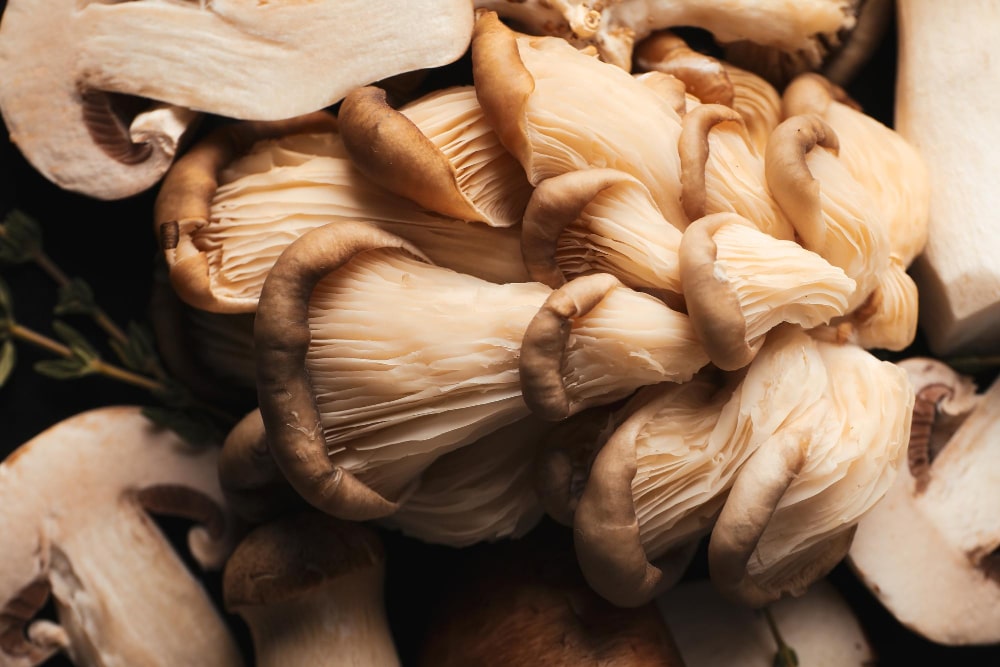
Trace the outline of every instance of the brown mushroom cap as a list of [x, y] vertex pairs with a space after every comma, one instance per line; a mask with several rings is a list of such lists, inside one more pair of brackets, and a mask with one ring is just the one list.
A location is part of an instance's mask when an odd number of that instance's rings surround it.
[[637, 44], [634, 54], [635, 67], [642, 71], [658, 71], [672, 75], [684, 82], [688, 92], [693, 94], [703, 103], [720, 104], [732, 107], [734, 95], [733, 86], [723, 65], [715, 58], [695, 51], [679, 36], [668, 30], [655, 32]]

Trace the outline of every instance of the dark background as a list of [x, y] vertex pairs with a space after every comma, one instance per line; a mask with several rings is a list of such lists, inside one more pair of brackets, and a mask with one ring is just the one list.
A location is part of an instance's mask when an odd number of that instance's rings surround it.
[[[148, 309], [157, 247], [151, 220], [155, 189], [123, 201], [101, 202], [60, 190], [35, 172], [8, 141], [5, 131], [0, 141], [0, 214], [16, 206], [43, 223], [46, 251], [68, 275], [82, 277], [93, 287], [100, 305], [122, 326], [131, 320], [148, 322]], [[18, 346], [19, 364], [6, 385], [0, 389], [0, 456], [4, 456], [52, 424], [88, 409], [115, 404], [155, 405], [146, 393], [99, 377], [57, 382], [34, 373], [32, 363], [50, 357], [23, 344]], [[463, 565], [492, 548], [486, 545], [463, 550], [425, 545], [389, 532], [383, 532], [388, 550], [387, 606], [403, 660], [411, 661], [436, 609]], [[901, 627], [878, 603], [843, 564], [830, 576], [855, 610], [878, 655], [880, 665], [1000, 665], [1000, 648], [949, 648], [932, 644]], [[2, 275], [14, 296], [15, 312], [19, 322], [49, 334], [57, 291], [46, 275], [33, 265], [2, 267]], [[891, 125], [896, 42], [893, 26], [878, 52], [848, 88], [850, 93], [870, 114]], [[86, 319], [70, 317], [65, 319], [94, 341], [104, 341], [104, 335]], [[179, 547], [186, 523], [172, 519], [160, 519], [162, 526]], [[546, 521], [538, 528], [569, 544], [569, 534], [562, 528]], [[228, 617], [240, 642], [249, 653], [248, 633], [238, 618]], [[218, 573], [208, 573], [203, 579], [216, 600], [220, 600]], [[702, 557], [693, 566], [690, 577], [704, 575]], [[923, 353], [925, 349], [919, 340], [908, 353]], [[199, 132], [204, 133], [214, 122], [210, 118]], [[49, 664], [69, 664], [60, 657]], [[0, 555], [4, 546], [0, 535]]]

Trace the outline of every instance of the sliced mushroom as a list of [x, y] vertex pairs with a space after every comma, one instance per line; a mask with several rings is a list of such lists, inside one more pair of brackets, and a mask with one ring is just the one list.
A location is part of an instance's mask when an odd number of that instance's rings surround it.
[[230, 124], [209, 135], [182, 157], [167, 175], [157, 197], [154, 218], [173, 286], [184, 301], [203, 310], [227, 313], [254, 312], [263, 281], [280, 252], [305, 231], [336, 220], [369, 220], [426, 248], [436, 262], [497, 282], [520, 281], [528, 278], [520, 258], [519, 229], [496, 229], [428, 213], [407, 199], [396, 196], [364, 177], [351, 161], [336, 128], [336, 120], [324, 111], [279, 122], [246, 122]]
[[223, 594], [227, 610], [240, 615], [250, 627], [256, 662], [257, 667], [276, 667], [284, 665], [364, 665], [398, 667], [401, 663], [390, 631], [383, 598], [385, 552], [377, 533], [362, 524], [343, 522], [315, 511], [302, 511], [280, 517], [255, 528], [239, 544], [226, 564], [223, 581]]
[[[675, 636], [679, 650], [688, 667], [773, 667], [778, 647], [766, 620], [761, 613], [733, 603], [721, 597], [709, 580], [691, 580], [682, 583], [656, 599], [656, 603]], [[802, 596], [785, 598], [770, 605], [769, 609], [784, 641], [795, 651], [800, 665], [812, 667], [869, 667], [877, 662], [865, 631], [846, 600], [828, 580], [823, 579], [813, 584]]]
[[713, 363], [723, 370], [736, 370], [748, 364], [757, 352], [767, 332], [782, 322], [790, 322], [808, 329], [824, 324], [847, 311], [848, 300], [855, 290], [855, 283], [838, 268], [792, 241], [777, 239], [757, 229], [746, 219], [733, 213], [717, 213], [697, 219], [684, 233], [679, 252], [682, 286], [689, 317]]
[[373, 518], [391, 515], [429, 464], [436, 459], [534, 411], [545, 419], [560, 419], [591, 405], [615, 401], [647, 383], [687, 380], [707, 361], [685, 315], [671, 310], [655, 298], [626, 289], [608, 274], [581, 277], [554, 291], [539, 283], [495, 284], [431, 264], [412, 244], [370, 225], [342, 222], [309, 231], [282, 253], [264, 283], [255, 326], [260, 407], [276, 461], [294, 487], [312, 504], [342, 518]]
[[346, 149], [361, 172], [386, 189], [409, 198], [430, 210], [462, 220], [484, 222], [493, 226], [507, 227], [519, 223], [532, 190], [520, 164], [503, 146], [484, 116], [472, 86], [455, 86], [432, 92], [395, 110], [387, 102], [385, 91], [375, 85], [356, 89], [346, 96], [339, 109], [338, 118]]
[[483, 12], [477, 17], [471, 49], [475, 89], [487, 121], [494, 127], [502, 143], [520, 161], [530, 182], [536, 186], [551, 176], [593, 167], [612, 168], [632, 175], [648, 188], [663, 217], [681, 229], [688, 223], [680, 204], [680, 165], [676, 147], [681, 123], [676, 110], [662, 94], [640, 82], [625, 71], [578, 50], [561, 38], [543, 36], [533, 37], [514, 31], [502, 23], [494, 12]]
[[[233, 547], [235, 525], [220, 492], [216, 475], [216, 448], [196, 448], [168, 431], [155, 426], [135, 407], [108, 407], [82, 413], [56, 424], [16, 450], [0, 466], [0, 527], [5, 551], [0, 571], [0, 661], [13, 667], [37, 665], [56, 652], [63, 652], [80, 665], [237, 666], [244, 662], [236, 644], [212, 600], [147, 513], [151, 512], [193, 519], [199, 523], [188, 533], [188, 545], [198, 565], [218, 569]], [[51, 595], [56, 606], [57, 622], [33, 619]]]
[[681, 232], [663, 218], [646, 187], [632, 176], [616, 170], [595, 168], [570, 172], [545, 179], [535, 189], [524, 216], [521, 240], [523, 261], [531, 277], [554, 288], [561, 286], [569, 279], [595, 271], [610, 273], [630, 287], [660, 296], [666, 301], [681, 302], [681, 286], [678, 256]]
[[544, 665], [554, 667], [576, 667], [604, 665], [627, 667], [678, 667], [683, 664], [677, 654], [673, 636], [653, 605], [624, 610], [600, 598], [587, 586], [573, 560], [572, 544], [558, 535], [537, 531], [521, 539], [490, 546], [464, 559], [462, 569], [451, 578], [442, 603], [436, 606], [415, 663], [422, 667], [505, 667], [515, 665]]
[[422, 541], [456, 547], [465, 547], [480, 542], [522, 537], [535, 526], [543, 516], [543, 510], [534, 488], [533, 467], [536, 450], [553, 426], [534, 417], [527, 417], [486, 435], [470, 445], [444, 455], [432, 463], [420, 477], [419, 486], [407, 496], [397, 512], [380, 523]]
[[787, 595], [798, 595], [831, 570], [847, 554], [857, 522], [886, 494], [896, 475], [896, 462], [905, 455], [913, 406], [913, 391], [903, 370], [854, 345], [817, 341], [796, 327], [783, 326], [773, 330], [747, 371], [740, 394], [741, 412], [748, 415], [754, 451], [739, 472], [712, 531], [708, 549], [710, 576], [723, 595], [747, 605], [757, 607]]
[[[102, 198], [126, 197], [149, 187], [161, 177], [173, 158], [177, 138], [201, 111], [231, 118], [275, 120], [315, 111], [339, 101], [350, 89], [402, 72], [456, 61], [468, 48], [473, 18], [472, 6], [464, 0], [397, 3], [343, 2], [282, 3], [84, 2], [53, 0], [42, 9], [30, 2], [12, 2], [6, 7], [0, 35], [0, 108], [13, 140], [35, 168], [60, 187]], [[128, 109], [130, 100], [118, 94], [168, 103], [167, 119], [120, 119], [117, 111]], [[393, 57], [372, 57], [385, 51]]]
[[1000, 523], [997, 516], [1000, 465], [997, 444], [1000, 433], [1000, 382], [994, 381], [983, 394], [976, 394], [973, 383], [935, 359], [916, 357], [901, 361], [917, 393], [908, 456], [899, 461], [897, 478], [884, 499], [861, 520], [847, 562], [878, 599], [904, 626], [935, 642], [952, 645], [1000, 643], [1000, 568], [997, 554], [1000, 547]]

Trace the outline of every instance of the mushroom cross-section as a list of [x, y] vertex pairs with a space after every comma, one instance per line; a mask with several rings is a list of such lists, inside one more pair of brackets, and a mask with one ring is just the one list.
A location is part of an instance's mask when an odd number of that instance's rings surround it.
[[[14, 667], [35, 666], [57, 651], [63, 651], [78, 665], [107, 665], [238, 667], [244, 661], [213, 601], [147, 513], [151, 512], [189, 518], [199, 522], [188, 534], [188, 544], [195, 559], [202, 567], [220, 567], [232, 548], [234, 526], [220, 492], [216, 474], [216, 448], [196, 448], [144, 418], [137, 407], [108, 407], [82, 413], [56, 424], [16, 450], [0, 467], [0, 533], [3, 537], [4, 557], [0, 569], [0, 663]], [[33, 619], [51, 595], [54, 600], [58, 621]]]
[[7, 4], [0, 27], [0, 108], [12, 138], [30, 162], [49, 179], [64, 188], [108, 198], [126, 197], [154, 184], [172, 160], [175, 141], [154, 136], [141, 147], [115, 112], [116, 93], [175, 104], [174, 124], [187, 125], [194, 115], [189, 109], [231, 118], [274, 120], [316, 111], [339, 101], [350, 89], [402, 72], [456, 61], [467, 50], [473, 21], [472, 6], [465, 0], [429, 0], [404, 3], [330, 0], [301, 3], [259, 3], [230, 0], [197, 3], [144, 1], [115, 3], [51, 0], [44, 7], [16, 0]]

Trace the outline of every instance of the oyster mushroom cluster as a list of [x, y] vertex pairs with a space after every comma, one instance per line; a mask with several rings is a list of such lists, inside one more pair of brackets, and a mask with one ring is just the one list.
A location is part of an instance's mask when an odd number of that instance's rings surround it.
[[258, 402], [230, 434], [220, 457], [220, 482], [235, 512], [256, 523], [305, 505], [343, 521], [371, 521], [429, 542], [457, 546], [524, 535], [546, 514], [573, 527], [578, 564], [592, 589], [619, 606], [645, 605], [678, 581], [704, 538], [713, 583], [726, 597], [754, 607], [804, 592], [847, 555], [858, 523], [890, 489], [909, 436], [915, 394], [903, 369], [875, 357], [873, 349], [898, 351], [912, 343], [916, 330], [916, 288], [906, 271], [927, 240], [927, 174], [918, 156], [893, 130], [865, 114], [834, 81], [818, 73], [802, 73], [781, 89], [750, 70], [693, 51], [675, 34], [661, 30], [644, 41], [633, 73], [555, 35], [528, 35], [486, 10], [478, 11], [470, 45], [471, 80], [401, 99], [374, 85], [353, 88], [337, 107], [280, 121], [235, 121], [221, 125], [181, 156], [166, 174], [156, 201], [155, 224], [182, 330], [217, 341], [197, 362], [206, 375]]

